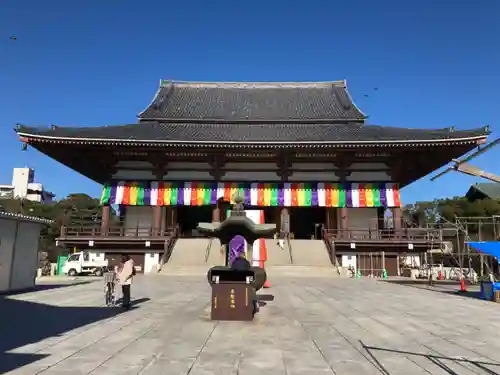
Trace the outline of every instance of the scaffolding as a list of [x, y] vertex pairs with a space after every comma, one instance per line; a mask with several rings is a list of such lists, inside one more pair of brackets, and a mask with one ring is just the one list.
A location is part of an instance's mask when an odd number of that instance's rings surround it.
[[430, 179], [432, 181], [437, 179], [451, 171], [456, 171], [465, 174], [486, 179], [495, 182], [500, 183], [500, 176], [484, 171], [479, 168], [469, 164], [468, 162], [473, 159], [482, 154], [488, 151], [500, 143], [500, 138], [498, 138], [483, 147], [478, 147], [477, 151], [459, 160], [453, 159], [450, 166]]
[[443, 230], [453, 231], [455, 235], [444, 237], [454, 243], [453, 249], [449, 254], [448, 259], [442, 259], [441, 266], [443, 266], [443, 260], [450, 260], [452, 267], [458, 267], [457, 277], [467, 279], [472, 283], [476, 282], [477, 274], [481, 280], [487, 277], [500, 277], [500, 268], [492, 256], [474, 251], [467, 243], [469, 242], [496, 241], [500, 240], [500, 214], [487, 217], [455, 217], [454, 222], [443, 219]]

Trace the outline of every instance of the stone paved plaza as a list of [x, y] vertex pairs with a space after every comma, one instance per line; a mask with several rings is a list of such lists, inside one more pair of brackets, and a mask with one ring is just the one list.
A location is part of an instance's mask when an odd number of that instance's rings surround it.
[[210, 291], [205, 277], [137, 276], [132, 292], [137, 303], [131, 311], [122, 314], [102, 306], [103, 294], [102, 280], [61, 287], [47, 286], [35, 292], [0, 297], [1, 330], [0, 373], [17, 374], [82, 374], [103, 375], [116, 374], [173, 375], [238, 374], [242, 375], [317, 374], [500, 374], [500, 306], [490, 302], [369, 279], [311, 278], [274, 277], [272, 288], [259, 292], [265, 304], [253, 323], [212, 322], [209, 318]]

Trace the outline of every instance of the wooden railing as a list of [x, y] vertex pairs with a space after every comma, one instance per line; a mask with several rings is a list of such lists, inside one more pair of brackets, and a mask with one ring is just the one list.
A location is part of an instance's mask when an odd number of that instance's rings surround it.
[[323, 235], [323, 240], [327, 249], [330, 260], [333, 265], [337, 266], [337, 261], [335, 253], [334, 245], [332, 244], [333, 238], [329, 235], [329, 231], [327, 229], [323, 229], [322, 233]]
[[207, 263], [209, 258], [213, 241], [213, 239], [211, 236], [208, 241], [207, 246], [205, 250], [205, 263]]
[[442, 232], [440, 229], [418, 228], [404, 228], [399, 230], [385, 229], [348, 229], [344, 230], [340, 229], [325, 229], [324, 235], [325, 240], [328, 244], [330, 240], [336, 241], [342, 240], [371, 241], [405, 241], [438, 242], [442, 242]]
[[159, 263], [158, 272], [160, 272], [163, 267], [169, 260], [172, 254], [173, 250], [174, 247], [179, 236], [180, 229], [178, 225], [176, 225], [172, 230], [167, 241], [165, 242], [164, 249], [164, 253], [163, 253]]
[[160, 229], [153, 228], [149, 226], [126, 227], [122, 226], [110, 226], [104, 233], [102, 230], [100, 225], [81, 225], [77, 226], [62, 226], [60, 236], [61, 238], [74, 237], [132, 237], [140, 238], [153, 237], [167, 237], [171, 235], [174, 228]]

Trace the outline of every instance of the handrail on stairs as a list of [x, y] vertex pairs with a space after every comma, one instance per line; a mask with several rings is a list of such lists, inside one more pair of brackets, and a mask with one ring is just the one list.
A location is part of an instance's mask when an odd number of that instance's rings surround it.
[[293, 255], [292, 248], [291, 244], [290, 237], [288, 234], [286, 237], [288, 249], [290, 261], [290, 264], [294, 264], [293, 259]]
[[164, 251], [160, 260], [158, 267], [158, 273], [162, 270], [163, 266], [167, 263], [172, 253], [173, 248], [178, 238], [179, 232], [179, 225], [176, 225], [171, 232], [170, 236], [165, 240], [164, 247]]
[[340, 270], [340, 266], [337, 259], [335, 252], [334, 245], [330, 240], [330, 236], [327, 229], [323, 229], [323, 241], [328, 251], [328, 254], [330, 258], [331, 262], [334, 267], [336, 267], [338, 273], [341, 274]]
[[211, 250], [213, 239], [214, 238], [210, 237], [206, 248], [205, 257], [205, 263], [209, 262], [208, 261]]

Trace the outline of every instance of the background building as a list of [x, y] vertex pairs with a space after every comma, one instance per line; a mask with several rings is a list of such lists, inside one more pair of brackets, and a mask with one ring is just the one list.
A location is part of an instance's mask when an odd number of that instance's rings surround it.
[[13, 177], [11, 185], [4, 184], [0, 184], [0, 198], [9, 199], [24, 199], [45, 203], [51, 202], [55, 196], [53, 193], [44, 190], [43, 184], [35, 181], [35, 173], [34, 169], [24, 167], [26, 168], [13, 168]]

